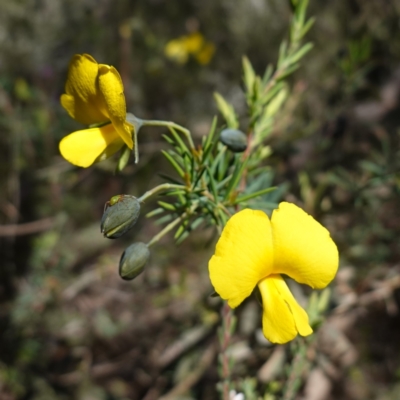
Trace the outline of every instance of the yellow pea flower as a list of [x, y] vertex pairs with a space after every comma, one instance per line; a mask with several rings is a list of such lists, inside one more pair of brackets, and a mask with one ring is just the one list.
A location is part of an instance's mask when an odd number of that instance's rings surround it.
[[297, 281], [318, 289], [326, 287], [333, 280], [338, 268], [338, 250], [328, 231], [312, 217], [294, 204], [283, 202], [273, 212], [271, 219], [262, 211], [245, 209], [231, 217], [224, 229], [209, 264], [210, 278], [215, 290], [223, 299], [227, 300], [230, 307], [235, 308], [252, 293], [257, 284], [261, 294], [263, 306], [263, 333], [268, 340], [274, 343], [285, 343], [295, 338], [299, 334], [305, 337], [313, 332], [309, 324], [307, 313], [296, 301], [280, 274], [285, 274]]
[[205, 40], [204, 36], [200, 33], [198, 32], [194, 32], [190, 34], [185, 36], [181, 38], [188, 53], [191, 54], [195, 54], [200, 51], [203, 46], [204, 46]]
[[112, 66], [97, 63], [93, 57], [87, 54], [76, 54], [70, 62], [65, 90], [66, 93], [61, 96], [61, 103], [72, 118], [86, 125], [99, 125], [74, 132], [62, 139], [59, 146], [62, 156], [72, 164], [82, 167], [88, 167], [95, 162], [100, 161], [109, 157], [122, 148], [125, 143], [131, 150], [135, 146], [132, 137], [134, 127], [126, 119], [126, 107], [123, 84], [118, 71]]
[[211, 60], [215, 52], [215, 47], [213, 43], [209, 42], [207, 42], [200, 51], [198, 51], [195, 55], [195, 57], [199, 64], [204, 65], [208, 65]]
[[188, 61], [189, 55], [188, 51], [182, 38], [178, 38], [172, 40], [167, 43], [164, 49], [164, 54], [170, 59], [181, 65], [185, 64]]
[[165, 47], [164, 52], [167, 57], [177, 63], [182, 65], [188, 62], [190, 54], [194, 57], [199, 64], [206, 65], [210, 62], [215, 52], [215, 47], [213, 43], [206, 41], [203, 35], [199, 32], [195, 32], [190, 34], [179, 37], [168, 42]]

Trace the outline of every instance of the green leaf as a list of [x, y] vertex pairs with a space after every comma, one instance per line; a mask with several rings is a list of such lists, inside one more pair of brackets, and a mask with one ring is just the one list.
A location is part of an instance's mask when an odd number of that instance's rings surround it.
[[221, 181], [225, 176], [228, 170], [229, 164], [232, 159], [226, 151], [222, 151], [222, 149], [226, 146], [221, 143], [219, 145], [219, 152], [221, 152], [222, 152], [221, 160], [218, 164], [218, 181]]
[[219, 93], [215, 92], [214, 95], [215, 100], [217, 104], [217, 106], [219, 110], [223, 116], [229, 128], [237, 129], [239, 125], [237, 116], [232, 105], [227, 102]]
[[173, 128], [169, 127], [169, 129], [174, 138], [176, 144], [174, 147], [178, 150], [179, 150], [182, 155], [185, 154], [191, 155], [189, 154], [191, 154], [189, 150], [183, 141], [178, 134]]
[[161, 152], [167, 159], [171, 164], [180, 176], [182, 179], [184, 176], [184, 171], [170, 154], [164, 150], [161, 151]]
[[279, 81], [284, 79], [290, 75], [297, 70], [300, 66], [299, 64], [294, 64], [284, 70], [284, 72], [279, 75], [278, 79]]
[[308, 5], [308, 0], [300, 0], [296, 7], [295, 15], [296, 19], [296, 20], [301, 27], [304, 25], [305, 18]]
[[245, 55], [242, 59], [243, 74], [244, 74], [243, 78], [247, 93], [248, 93], [250, 97], [252, 97], [254, 92], [254, 88], [255, 80], [256, 75], [251, 63]]
[[[211, 127], [209, 132], [204, 143], [203, 150], [204, 148], [204, 152], [206, 152], [208, 148], [208, 147], [212, 145], [212, 143], [216, 129], [217, 123], [217, 119], [216, 115], [213, 119]], [[205, 158], [204, 153], [203, 156], [202, 162], [204, 162]]]
[[222, 222], [221, 226], [225, 226], [228, 221], [228, 217], [225, 213], [221, 208], [217, 208], [217, 216], [221, 221]]
[[221, 181], [217, 183], [217, 190], [220, 191], [226, 184], [227, 183], [230, 181], [233, 175], [231, 175], [233, 174], [229, 175], [224, 179]]
[[277, 95], [279, 91], [283, 89], [286, 85], [286, 83], [284, 82], [278, 82], [278, 83], [271, 87], [271, 89], [266, 92], [265, 95], [262, 96], [260, 100], [260, 104], [261, 106], [265, 106], [273, 97]]
[[251, 199], [258, 197], [271, 192], [277, 189], [277, 187], [271, 187], [259, 191], [238, 197], [237, 197], [233, 203], [233, 205], [239, 204]]
[[211, 173], [214, 175], [216, 171], [219, 164], [223, 158], [226, 152], [227, 147], [224, 144], [221, 149], [218, 153], [213, 162], [211, 165]]
[[177, 238], [176, 242], [178, 245], [182, 243], [190, 234], [192, 232], [199, 227], [204, 220], [204, 217], [198, 217], [194, 222], [189, 225], [186, 226], [186, 230], [183, 232], [179, 238]]
[[116, 173], [120, 173], [126, 166], [128, 164], [131, 153], [131, 149], [127, 146], [125, 144], [121, 152], [116, 168]]
[[206, 167], [204, 166], [202, 166], [200, 170], [197, 174], [197, 175], [193, 181], [192, 186], [192, 190], [194, 190], [197, 186], [201, 178], [206, 170]]
[[190, 233], [189, 231], [183, 231], [178, 238], [177, 236], [176, 239], [176, 244], [179, 245], [186, 239], [189, 237]]
[[251, 208], [253, 209], [272, 210], [277, 209], [279, 205], [277, 204], [279, 203], [263, 201], [259, 201], [257, 202], [252, 202], [251, 204]]
[[308, 20], [302, 28], [300, 34], [301, 38], [303, 38], [311, 28], [314, 24], [316, 20], [314, 17], [312, 17], [308, 19]]
[[274, 68], [272, 64], [269, 64], [266, 69], [263, 77], [262, 80], [261, 85], [262, 83], [262, 87], [265, 87], [272, 76], [272, 75]]
[[166, 215], [162, 217], [155, 221], [156, 226], [157, 225], [161, 225], [165, 223], [169, 222], [175, 217], [171, 214], [167, 214], [169, 215]]
[[211, 172], [210, 168], [207, 165], [206, 167], [209, 177], [209, 181], [211, 188], [211, 192], [213, 195], [215, 203], [218, 203], [218, 194], [214, 177], [212, 173]]
[[176, 207], [172, 204], [161, 201], [159, 201], [156, 203], [166, 210], [175, 211], [176, 211]]
[[[251, 178], [258, 179], [259, 177], [263, 177], [266, 175], [270, 175], [272, 174], [272, 170], [271, 166], [267, 165], [263, 165], [256, 168], [251, 171], [249, 171], [248, 176], [249, 177], [253, 177]], [[250, 187], [252, 187], [248, 185], [247, 187], [248, 191]]]
[[156, 208], [156, 209], [151, 211], [146, 214], [146, 218], [150, 218], [154, 216], [158, 215], [164, 212], [165, 210], [162, 208]]
[[172, 183], [181, 185], [182, 183], [182, 182], [175, 178], [165, 174], [159, 173], [158, 175], [165, 180], [166, 180]]
[[174, 239], [178, 239], [185, 231], [186, 225], [187, 225], [184, 221], [178, 228], [176, 232], [175, 231]]
[[169, 192], [168, 192], [162, 195], [169, 196], [179, 196], [187, 194], [185, 190], [174, 190]]
[[281, 42], [279, 50], [279, 54], [277, 66], [278, 70], [280, 68], [285, 60], [286, 56], [287, 50], [288, 45], [286, 40], [285, 40]]
[[167, 135], [166, 134], [162, 134], [162, 136], [169, 144], [173, 146], [175, 145], [174, 140]]
[[225, 194], [225, 200], [228, 200], [229, 196], [233, 189], [235, 189], [238, 184], [241, 177], [247, 165], [249, 158], [247, 158], [243, 161], [242, 161], [240, 156], [239, 155], [236, 159], [236, 163], [234, 172], [228, 186], [227, 190]]
[[312, 43], [308, 43], [303, 46], [294, 54], [287, 60], [288, 64], [293, 64], [297, 62], [309, 52], [314, 46]]
[[254, 128], [254, 135], [253, 146], [255, 146], [259, 144], [268, 137], [268, 136], [272, 131], [274, 119], [270, 116], [264, 114], [258, 121]]
[[271, 117], [275, 115], [281, 108], [286, 100], [288, 96], [288, 89], [286, 84], [270, 102], [265, 108], [263, 115], [265, 117]]
[[178, 229], [177, 230], [174, 236], [174, 239], [179, 239], [181, 236], [183, 234], [189, 230], [190, 228], [189, 221], [190, 223], [190, 217], [186, 217], [182, 222]]
[[193, 156], [188, 154], [189, 153], [184, 153], [183, 156], [183, 161], [182, 159], [186, 171], [189, 175], [191, 177], [193, 176], [194, 164], [194, 158]]
[[247, 186], [244, 195], [252, 193], [259, 191], [264, 189], [263, 188], [271, 187], [273, 176], [271, 168], [272, 167], [266, 166], [267, 167], [259, 168], [259, 171], [263, 171], [261, 173], [259, 172], [258, 176], [252, 174], [252, 171], [248, 173], [247, 177], [250, 182]]
[[370, 161], [364, 160], [359, 162], [359, 166], [366, 171], [371, 173], [375, 175], [380, 175], [384, 173], [385, 171], [385, 169], [381, 166]]
[[201, 225], [204, 220], [204, 217], [200, 217], [196, 219], [191, 225], [191, 230], [195, 230], [196, 229]]

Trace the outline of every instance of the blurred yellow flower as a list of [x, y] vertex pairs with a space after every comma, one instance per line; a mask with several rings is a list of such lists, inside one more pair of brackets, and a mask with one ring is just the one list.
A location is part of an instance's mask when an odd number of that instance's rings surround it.
[[76, 54], [70, 62], [65, 89], [66, 93], [61, 96], [61, 103], [72, 118], [86, 125], [96, 125], [87, 129], [74, 132], [62, 139], [59, 146], [62, 156], [72, 164], [82, 167], [88, 167], [95, 162], [108, 158], [120, 149], [125, 143], [131, 150], [134, 146], [132, 135], [134, 127], [126, 121], [126, 107], [122, 80], [117, 70], [112, 66], [97, 63], [93, 57], [87, 54]]
[[272, 215], [271, 219], [262, 211], [246, 209], [236, 214], [228, 221], [216, 246], [215, 253], [209, 263], [210, 278], [215, 290], [223, 299], [227, 300], [230, 307], [235, 308], [252, 293], [257, 284], [261, 294], [263, 306], [263, 333], [268, 340], [274, 343], [285, 343], [295, 338], [299, 334], [306, 337], [312, 333], [305, 310], [297, 302], [280, 274], [285, 274], [297, 281], [318, 289], [326, 287], [334, 277], [338, 268], [338, 250], [328, 231], [313, 218], [294, 204], [282, 202]]
[[206, 41], [203, 35], [199, 31], [191, 34], [179, 37], [168, 42], [165, 47], [164, 52], [167, 57], [179, 64], [184, 64], [188, 61], [190, 54], [196, 59], [199, 64], [205, 65], [210, 62], [215, 52], [215, 47], [213, 43]]
[[200, 51], [195, 54], [195, 57], [199, 64], [203, 65], [207, 65], [211, 60], [215, 52], [215, 47], [213, 43], [208, 42], [203, 45]]

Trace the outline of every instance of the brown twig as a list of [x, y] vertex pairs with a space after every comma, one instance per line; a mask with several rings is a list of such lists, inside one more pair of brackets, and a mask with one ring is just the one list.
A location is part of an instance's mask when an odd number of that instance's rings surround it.
[[55, 222], [54, 218], [43, 218], [43, 219], [27, 223], [21, 224], [0, 225], [0, 237], [25, 235], [42, 232], [50, 229], [54, 226], [54, 222]]
[[179, 396], [185, 393], [193, 386], [197, 383], [207, 369], [212, 363], [214, 359], [216, 352], [216, 347], [213, 341], [204, 352], [201, 358], [197, 367], [194, 371], [187, 375], [187, 377], [178, 384], [171, 390], [166, 394], [158, 400], [174, 400]]
[[230, 356], [228, 350], [231, 343], [232, 336], [235, 326], [235, 318], [233, 314], [233, 310], [229, 306], [227, 302], [224, 302], [221, 310], [222, 324], [221, 328], [219, 328], [220, 350], [219, 356], [220, 370], [219, 368], [220, 382], [220, 390], [223, 400], [229, 400], [230, 383], [231, 375], [231, 369]]

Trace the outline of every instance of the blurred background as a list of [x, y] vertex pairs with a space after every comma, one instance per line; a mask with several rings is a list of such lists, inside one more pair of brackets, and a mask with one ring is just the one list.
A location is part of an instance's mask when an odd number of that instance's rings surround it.
[[[161, 181], [158, 173], [168, 168], [159, 151], [167, 146], [162, 138], [164, 128], [143, 128], [139, 134], [140, 164], [130, 164], [119, 176], [114, 176], [115, 160], [108, 160], [88, 169], [78, 169], [62, 159], [57, 149], [60, 138], [81, 127], [60, 107], [69, 61], [75, 53], [90, 53], [98, 62], [117, 66], [124, 82], [128, 110], [141, 118], [170, 120], [189, 128], [197, 141], [206, 134], [217, 111], [211, 95], [218, 90], [244, 116], [241, 63], [242, 55], [247, 55], [260, 75], [268, 63], [276, 63], [279, 45], [286, 36], [291, 14], [289, 3], [279, 0], [130, 1], [126, 0], [0, 0], [0, 399], [68, 400], [183, 399], [218, 399], [215, 387], [218, 380], [215, 340], [221, 302], [209, 296], [212, 291], [206, 265], [213, 250], [212, 231], [200, 231], [177, 248], [170, 236], [154, 247], [146, 272], [132, 282], [122, 281], [117, 273], [120, 254], [133, 240], [146, 242], [161, 228], [143, 217], [155, 204], [145, 203], [142, 216], [132, 232], [115, 242], [103, 238], [98, 227], [105, 201], [114, 195], [124, 193], [138, 196]], [[310, 348], [298, 379], [300, 400], [346, 399], [400, 399], [400, 200], [399, 103], [400, 81], [400, 0], [311, 0], [308, 15], [316, 16], [316, 23], [306, 38], [316, 45], [291, 79], [292, 92], [269, 139], [273, 155], [267, 160], [275, 172], [273, 183], [281, 188], [282, 199], [297, 202], [326, 225], [339, 246], [342, 266], [334, 283], [326, 319]], [[288, 377], [294, 349], [267, 344], [260, 333], [261, 310], [253, 297], [236, 311], [239, 318], [232, 349], [234, 380], [252, 387], [253, 392], [279, 394]], [[195, 35], [204, 43], [202, 56], [188, 55], [182, 47], [185, 38]]]

